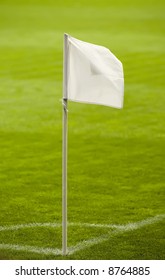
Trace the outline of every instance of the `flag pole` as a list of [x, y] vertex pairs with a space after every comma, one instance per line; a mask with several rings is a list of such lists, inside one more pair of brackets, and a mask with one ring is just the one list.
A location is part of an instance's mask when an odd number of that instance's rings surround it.
[[67, 145], [68, 139], [67, 134], [68, 120], [67, 101], [67, 65], [68, 45], [68, 35], [64, 33], [64, 47], [63, 54], [64, 52], [63, 59], [63, 138], [62, 157], [62, 254], [65, 255], [67, 254]]

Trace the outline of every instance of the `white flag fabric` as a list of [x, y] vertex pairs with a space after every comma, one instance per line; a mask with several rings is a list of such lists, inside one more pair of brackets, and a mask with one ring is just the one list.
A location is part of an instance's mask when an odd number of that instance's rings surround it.
[[97, 104], [109, 106], [117, 108], [123, 108], [124, 84], [123, 69], [122, 64], [110, 51], [110, 50], [104, 47], [81, 41], [72, 37], [69, 35], [67, 35], [67, 53], [66, 74], [67, 78], [66, 83], [66, 90], [67, 96], [64, 97], [73, 101]]

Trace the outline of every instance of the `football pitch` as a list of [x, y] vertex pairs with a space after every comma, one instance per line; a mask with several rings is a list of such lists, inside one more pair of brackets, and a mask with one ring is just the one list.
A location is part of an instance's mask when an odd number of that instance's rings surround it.
[[[152, 259], [157, 260], [165, 258], [165, 97], [165, 41], [164, 37], [165, 17], [164, 13], [165, 5], [163, 0], [152, 1], [92, 0], [69, 1], [37, 0], [1, 0], [0, 5], [0, 259], [111, 259], [142, 260]], [[81, 40], [104, 46], [110, 49], [123, 63], [125, 80], [125, 94], [123, 110], [102, 106], [69, 102], [68, 159], [68, 255], [63, 257], [61, 252], [62, 240], [61, 234], [62, 206], [62, 108], [63, 37], [64, 31]]]

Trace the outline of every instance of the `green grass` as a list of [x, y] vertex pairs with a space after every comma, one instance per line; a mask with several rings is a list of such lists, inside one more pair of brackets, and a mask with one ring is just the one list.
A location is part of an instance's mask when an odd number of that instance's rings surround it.
[[[0, 9], [0, 226], [6, 226], [31, 223], [61, 223], [61, 198], [62, 116], [62, 55], [63, 33], [66, 32], [80, 39], [108, 47], [123, 62], [125, 78], [125, 93], [124, 110], [119, 110], [108, 107], [74, 103], [69, 102], [69, 140], [68, 163], [68, 219], [70, 223], [125, 224], [139, 221], [165, 213], [164, 195], [165, 181], [164, 162], [165, 154], [164, 143], [165, 137], [164, 114], [165, 94], [164, 67], [165, 63], [164, 14], [164, 0], [146, 1], [110, 1], [106, 0], [56, 1], [37, 0], [21, 1], [1, 0]], [[154, 224], [112, 236], [102, 243], [95, 244], [66, 257], [66, 259], [165, 259], [164, 221], [160, 221]], [[61, 228], [38, 227], [5, 232], [0, 232], [0, 243], [40, 247], [61, 248]], [[102, 228], [72, 227], [68, 231], [68, 247], [74, 246], [80, 242], [105, 235], [107, 231]], [[59, 256], [38, 254], [24, 251], [7, 250], [0, 250], [0, 259], [63, 259]]]

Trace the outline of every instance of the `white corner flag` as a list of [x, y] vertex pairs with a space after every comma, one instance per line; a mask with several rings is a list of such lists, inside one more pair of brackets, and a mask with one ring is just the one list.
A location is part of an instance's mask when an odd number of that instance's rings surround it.
[[63, 72], [63, 168], [62, 172], [63, 176], [62, 209], [62, 223], [63, 227], [62, 234], [62, 251], [63, 255], [67, 255], [67, 100], [78, 102], [97, 104], [119, 108], [123, 108], [124, 84], [124, 79], [122, 63], [110, 52], [110, 50], [104, 47], [81, 41], [70, 36], [71, 35], [64, 34], [64, 49]]
[[67, 90], [67, 94], [66, 98], [73, 101], [98, 104], [109, 106], [122, 109], [123, 105], [124, 83], [122, 63], [110, 52], [110, 50], [104, 47], [81, 41], [70, 36], [66, 34], [67, 38], [67, 60], [66, 65], [67, 77], [66, 84]]

